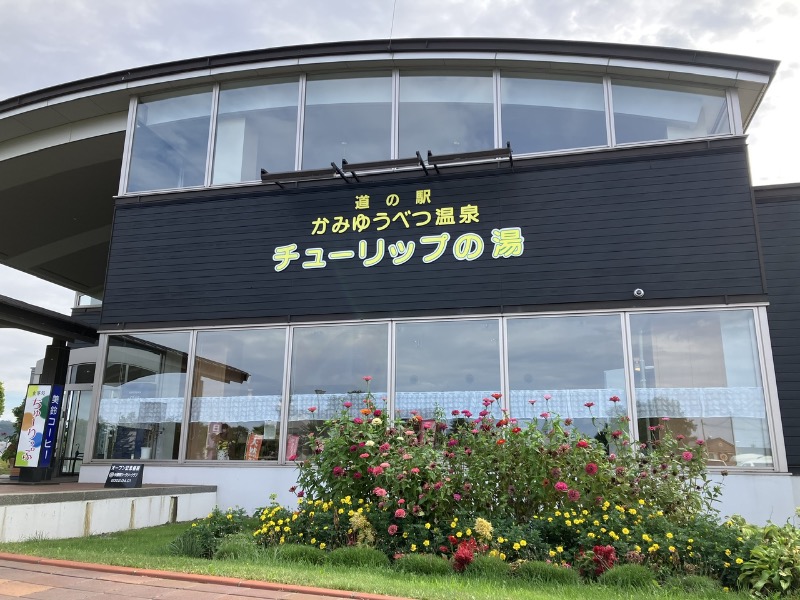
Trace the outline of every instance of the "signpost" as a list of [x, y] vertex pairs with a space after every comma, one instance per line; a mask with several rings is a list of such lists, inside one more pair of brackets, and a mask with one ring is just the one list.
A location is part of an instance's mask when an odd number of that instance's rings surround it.
[[104, 488], [141, 488], [143, 477], [144, 464], [112, 464], [108, 473]]

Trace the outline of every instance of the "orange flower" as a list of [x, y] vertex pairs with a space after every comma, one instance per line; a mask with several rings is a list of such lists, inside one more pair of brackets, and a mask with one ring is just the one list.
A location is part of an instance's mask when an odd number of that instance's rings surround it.
[[365, 415], [369, 415], [371, 412], [371, 410], [367, 408], [364, 408], [360, 410], [361, 414]]
[[502, 445], [506, 443], [506, 440], [504, 439], [498, 439], [496, 443], [498, 445]]

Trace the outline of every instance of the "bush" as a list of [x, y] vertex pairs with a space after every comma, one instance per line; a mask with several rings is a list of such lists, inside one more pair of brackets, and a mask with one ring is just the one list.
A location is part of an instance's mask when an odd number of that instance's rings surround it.
[[720, 586], [718, 582], [710, 577], [698, 575], [687, 575], [683, 576], [673, 576], [668, 578], [665, 582], [664, 587], [678, 591], [686, 592], [692, 594], [705, 594], [720, 591]]
[[800, 589], [800, 530], [788, 523], [781, 527], [771, 523], [761, 530], [760, 538], [750, 552], [750, 558], [742, 564], [739, 582], [752, 588], [755, 593], [766, 596], [792, 595]]
[[452, 568], [449, 562], [439, 556], [430, 554], [408, 554], [401, 557], [396, 560], [393, 565], [395, 569], [401, 572], [423, 575], [447, 575], [452, 572]]
[[227, 536], [220, 541], [214, 554], [214, 559], [232, 559], [253, 560], [259, 557], [259, 549], [251, 535], [244, 533], [240, 533]]
[[501, 579], [506, 578], [511, 574], [511, 569], [510, 565], [500, 558], [496, 556], [475, 556], [471, 563], [466, 566], [465, 571], [467, 575], [479, 577], [487, 579]]
[[327, 553], [317, 547], [299, 544], [284, 544], [273, 548], [274, 555], [276, 559], [291, 562], [297, 562], [318, 565], [324, 563], [328, 557]]
[[631, 564], [617, 566], [605, 572], [599, 577], [598, 581], [605, 585], [624, 588], [644, 588], [653, 586], [655, 581], [653, 572], [648, 568], [641, 565]]
[[333, 565], [337, 565], [351, 567], [389, 567], [389, 559], [384, 553], [376, 549], [363, 546], [348, 546], [333, 550], [328, 556], [328, 562]]
[[192, 527], [185, 531], [168, 545], [167, 551], [172, 555], [196, 558], [212, 558], [217, 547], [218, 541], [214, 536], [212, 531], [208, 528], [199, 526], [195, 523]]
[[580, 583], [580, 578], [578, 573], [571, 568], [548, 562], [538, 561], [529, 561], [519, 564], [515, 572], [517, 576], [528, 581], [539, 583], [566, 585], [574, 585]]

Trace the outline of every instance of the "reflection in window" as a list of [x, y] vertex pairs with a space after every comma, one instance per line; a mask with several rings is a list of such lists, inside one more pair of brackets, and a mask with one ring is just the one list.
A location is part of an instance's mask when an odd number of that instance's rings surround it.
[[187, 459], [234, 460], [277, 460], [280, 428], [286, 330], [282, 328], [265, 330], [202, 331], [198, 333], [194, 368], [187, 454]]
[[470, 411], [476, 419], [483, 408], [482, 399], [500, 391], [500, 357], [498, 321], [494, 319], [439, 322], [398, 323], [396, 327], [396, 343], [395, 408], [396, 416], [403, 419], [410, 418], [413, 410], [425, 419], [432, 419], [439, 411], [450, 420], [454, 411]]
[[329, 167], [331, 162], [339, 163], [343, 157], [353, 163], [388, 159], [391, 155], [392, 84], [390, 75], [359, 77], [350, 73], [347, 78], [307, 78], [302, 169]]
[[131, 192], [199, 186], [204, 184], [211, 112], [211, 91], [202, 91], [162, 94], [141, 99], [137, 107], [127, 191]]
[[612, 84], [615, 135], [617, 144], [648, 141], [689, 139], [731, 133], [725, 91], [663, 85], [659, 84], [628, 83], [614, 80]]
[[357, 416], [368, 385], [364, 378], [370, 376], [369, 388], [376, 398], [376, 405], [383, 410], [384, 404], [380, 401], [387, 395], [388, 333], [388, 324], [300, 327], [293, 329], [290, 395], [286, 453], [287, 457], [296, 456], [299, 460], [308, 455], [311, 449], [307, 445], [307, 435], [317, 429], [321, 423], [339, 413], [343, 408], [343, 402], [351, 401], [353, 417]]
[[109, 459], [177, 459], [180, 433], [180, 425], [182, 421], [189, 345], [189, 332], [174, 333], [153, 333], [109, 337], [107, 359], [101, 392], [94, 457]]
[[288, 81], [275, 81], [268, 84], [251, 83], [222, 87], [220, 93], [214, 157], [213, 184], [219, 184], [260, 180], [261, 168], [273, 173], [294, 170], [298, 105], [298, 80]]
[[641, 439], [650, 439], [658, 435], [658, 427], [663, 426], [684, 437], [691, 443], [702, 438], [707, 446], [710, 466], [725, 466], [772, 467], [773, 463], [769, 439], [753, 312], [749, 310], [736, 310], [659, 314], [637, 314], [630, 317], [639, 432]]
[[488, 74], [477, 76], [431, 75], [401, 75], [399, 98], [399, 157], [413, 157], [417, 150], [424, 156], [429, 149], [434, 154], [448, 154], [493, 149], [494, 140], [493, 78]]
[[[618, 315], [542, 317], [509, 319], [507, 330], [510, 400], [511, 415], [522, 420], [535, 420], [543, 413], [558, 414], [562, 419], [573, 418], [574, 426], [592, 437], [600, 434], [605, 423], [612, 419], [626, 414], [625, 380], [621, 322]], [[621, 402], [610, 402], [609, 397], [619, 397]]]
[[503, 77], [501, 81], [502, 121], [502, 140], [510, 140], [514, 153], [532, 153], [584, 147], [605, 146], [607, 141], [603, 83], [600, 79], [561, 78]]

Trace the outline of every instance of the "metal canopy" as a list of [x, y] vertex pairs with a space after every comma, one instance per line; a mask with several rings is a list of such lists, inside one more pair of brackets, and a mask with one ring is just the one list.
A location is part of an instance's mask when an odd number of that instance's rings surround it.
[[0, 328], [14, 328], [35, 333], [56, 339], [71, 342], [79, 341], [89, 343], [97, 343], [98, 337], [96, 329], [70, 317], [8, 297], [0, 295]]

